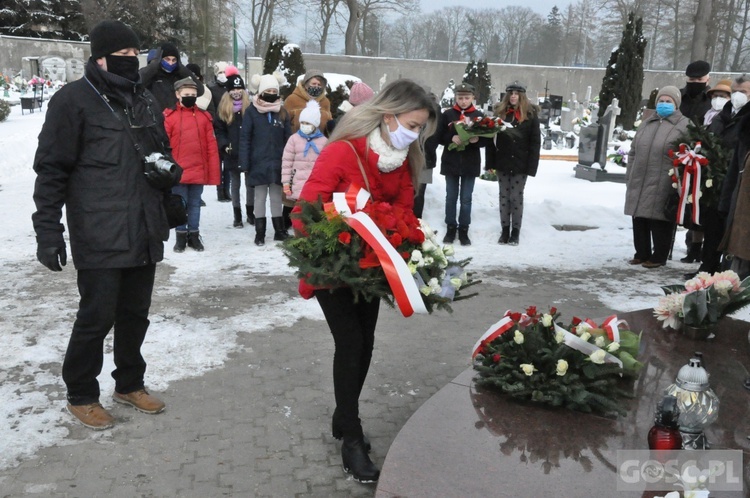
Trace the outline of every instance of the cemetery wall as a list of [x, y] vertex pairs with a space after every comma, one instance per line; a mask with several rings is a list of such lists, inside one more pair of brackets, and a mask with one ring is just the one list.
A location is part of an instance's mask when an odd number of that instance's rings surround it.
[[[426, 86], [439, 95], [447, 85], [449, 80], [460, 81], [466, 66], [466, 62], [414, 60], [321, 54], [304, 54], [306, 66], [328, 72], [356, 75], [377, 91], [381, 81], [391, 81], [401, 77], [410, 78]], [[503, 91], [507, 83], [517, 80], [526, 85], [529, 96], [544, 95], [546, 85], [549, 94], [560, 95], [566, 103], [575, 91], [578, 101], [583, 100], [588, 87], [592, 87], [592, 98], [597, 96], [604, 73], [604, 68], [554, 67], [490, 63], [489, 68], [496, 95]], [[15, 74], [22, 69], [24, 78], [29, 79], [32, 75], [28, 73], [34, 67], [24, 62], [24, 58], [35, 57], [43, 58], [53, 56], [67, 60], [74, 59], [85, 61], [91, 55], [88, 42], [61, 41], [5, 36], [0, 35], [0, 69], [5, 74]], [[646, 70], [643, 90], [644, 98], [655, 88], [667, 85], [683, 86], [685, 78], [682, 71], [652, 71]], [[258, 58], [248, 58], [247, 73], [252, 74], [262, 71], [262, 61]], [[712, 83], [726, 77], [735, 77], [739, 74], [722, 74], [712, 73]], [[204, 68], [205, 73], [211, 73]]]

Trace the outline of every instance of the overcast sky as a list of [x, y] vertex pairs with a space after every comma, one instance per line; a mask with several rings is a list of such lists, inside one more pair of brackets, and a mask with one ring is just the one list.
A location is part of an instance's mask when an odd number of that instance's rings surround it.
[[423, 11], [427, 13], [446, 7], [461, 5], [474, 9], [482, 9], [487, 8], [500, 9], [504, 7], [514, 5], [525, 6], [545, 16], [549, 13], [553, 6], [557, 5], [562, 12], [568, 4], [568, 1], [564, 2], [552, 0], [534, 0], [516, 1], [478, 0], [474, 0], [468, 3], [460, 3], [455, 0], [420, 0]]

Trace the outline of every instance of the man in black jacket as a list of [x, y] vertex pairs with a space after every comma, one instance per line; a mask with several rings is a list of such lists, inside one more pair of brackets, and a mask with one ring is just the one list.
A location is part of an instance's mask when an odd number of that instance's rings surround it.
[[174, 85], [177, 81], [189, 77], [196, 83], [198, 96], [202, 96], [205, 90], [203, 83], [185, 66], [181, 62], [178, 48], [171, 43], [162, 43], [157, 52], [155, 58], [140, 70], [142, 85], [151, 92], [158, 103], [162, 111], [169, 108], [174, 109], [178, 100], [174, 90]]
[[81, 299], [62, 368], [63, 379], [67, 387], [68, 410], [88, 428], [105, 429], [113, 425], [115, 418], [100, 405], [97, 377], [102, 369], [104, 339], [114, 326], [114, 401], [130, 405], [145, 413], [160, 413], [166, 405], [144, 389], [145, 362], [140, 351], [149, 323], [148, 316], [155, 275], [155, 263], [163, 259], [163, 241], [168, 240], [169, 226], [163, 206], [164, 193], [180, 180], [181, 168], [161, 169], [144, 161], [144, 156], [158, 151], [169, 157], [168, 139], [164, 130], [161, 110], [151, 94], [141, 86], [138, 70], [139, 39], [129, 27], [118, 21], [102, 21], [90, 31], [92, 56], [86, 64], [84, 77], [61, 88], [50, 100], [34, 161], [34, 169], [37, 174], [34, 196], [37, 211], [31, 216], [37, 238], [37, 259], [51, 271], [61, 271], [67, 260], [66, 245], [63, 237], [62, 208], [65, 204], [73, 260]]

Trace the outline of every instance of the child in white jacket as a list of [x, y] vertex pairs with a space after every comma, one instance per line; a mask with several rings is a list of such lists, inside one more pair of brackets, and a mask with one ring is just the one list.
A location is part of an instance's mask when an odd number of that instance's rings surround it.
[[281, 178], [284, 193], [287, 199], [296, 201], [304, 185], [310, 174], [320, 152], [327, 143], [327, 139], [319, 129], [321, 117], [319, 104], [312, 98], [301, 112], [299, 117], [300, 129], [289, 138], [283, 152], [282, 161], [282, 174]]

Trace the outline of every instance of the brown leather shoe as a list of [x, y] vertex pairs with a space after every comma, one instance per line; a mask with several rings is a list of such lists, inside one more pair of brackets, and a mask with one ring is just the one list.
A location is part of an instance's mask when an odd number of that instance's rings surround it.
[[649, 261], [647, 261], [643, 263], [642, 264], [643, 267], [651, 269], [661, 267], [665, 265], [662, 263], [655, 262]]
[[642, 260], [635, 258], [628, 261], [628, 264], [633, 265], [640, 265], [644, 262]]
[[120, 403], [129, 405], [142, 412], [149, 414], [157, 414], [161, 412], [165, 409], [165, 403], [154, 396], [149, 394], [145, 388], [126, 394], [121, 394], [115, 391], [113, 395], [113, 400]]
[[96, 430], [102, 430], [110, 428], [114, 425], [115, 419], [99, 402], [83, 405], [75, 405], [67, 404], [68, 411], [80, 421], [86, 427]]

